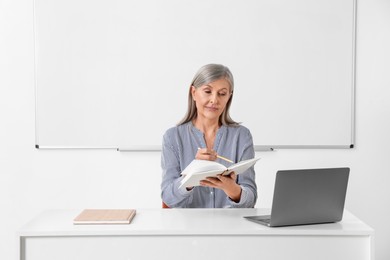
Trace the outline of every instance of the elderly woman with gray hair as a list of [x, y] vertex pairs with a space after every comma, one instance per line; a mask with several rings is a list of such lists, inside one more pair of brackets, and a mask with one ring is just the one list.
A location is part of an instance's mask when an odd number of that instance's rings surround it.
[[[255, 154], [251, 132], [247, 128], [234, 121], [230, 116], [229, 111], [232, 101], [234, 86], [233, 75], [227, 67], [219, 64], [209, 64], [200, 68], [190, 84], [188, 98], [188, 109], [186, 115], [178, 125], [167, 130], [163, 137], [161, 161], [162, 172], [161, 195], [164, 206], [169, 207], [192, 208], [253, 208], [257, 199], [257, 187], [255, 181], [254, 166], [238, 176], [234, 172], [229, 175], [219, 175], [215, 177], [210, 177], [200, 182], [200, 186], [179, 188], [182, 177], [181, 172], [195, 159], [217, 161], [219, 155], [226, 157], [236, 162], [253, 158]], [[224, 165], [228, 162], [219, 161]]]

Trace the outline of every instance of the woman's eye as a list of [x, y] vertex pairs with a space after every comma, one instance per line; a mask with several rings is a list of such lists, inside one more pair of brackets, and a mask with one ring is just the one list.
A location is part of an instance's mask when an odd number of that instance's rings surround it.
[[208, 90], [203, 91], [207, 94], [211, 94], [211, 92], [212, 91]]
[[219, 93], [219, 96], [226, 96], [226, 93]]

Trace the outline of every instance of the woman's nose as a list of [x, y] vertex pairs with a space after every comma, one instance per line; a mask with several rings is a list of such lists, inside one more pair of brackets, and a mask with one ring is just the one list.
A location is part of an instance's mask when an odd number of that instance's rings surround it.
[[214, 95], [211, 95], [210, 99], [210, 103], [215, 104], [216, 103], [218, 98], [217, 99], [217, 94], [212, 94]]

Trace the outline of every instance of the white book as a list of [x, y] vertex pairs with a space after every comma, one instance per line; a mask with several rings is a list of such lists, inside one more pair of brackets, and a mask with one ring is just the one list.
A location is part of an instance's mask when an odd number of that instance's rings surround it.
[[254, 158], [246, 160], [233, 164], [228, 167], [214, 161], [202, 160], [195, 159], [183, 170], [182, 175], [185, 176], [181, 181], [179, 188], [184, 187], [200, 186], [200, 181], [205, 179], [208, 177], [215, 177], [220, 174], [224, 175], [228, 175], [232, 172], [235, 172], [236, 174], [240, 174], [244, 172], [255, 164], [261, 158]]

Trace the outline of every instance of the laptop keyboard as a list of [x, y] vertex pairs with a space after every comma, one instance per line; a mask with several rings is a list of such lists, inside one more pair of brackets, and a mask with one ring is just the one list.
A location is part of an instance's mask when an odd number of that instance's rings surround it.
[[261, 221], [269, 224], [271, 220], [270, 218], [264, 218], [266, 219], [261, 219]]
[[244, 218], [248, 218], [246, 219], [256, 222], [261, 222], [265, 224], [270, 224], [271, 220], [271, 216], [269, 215], [264, 215], [260, 216], [248, 216]]

